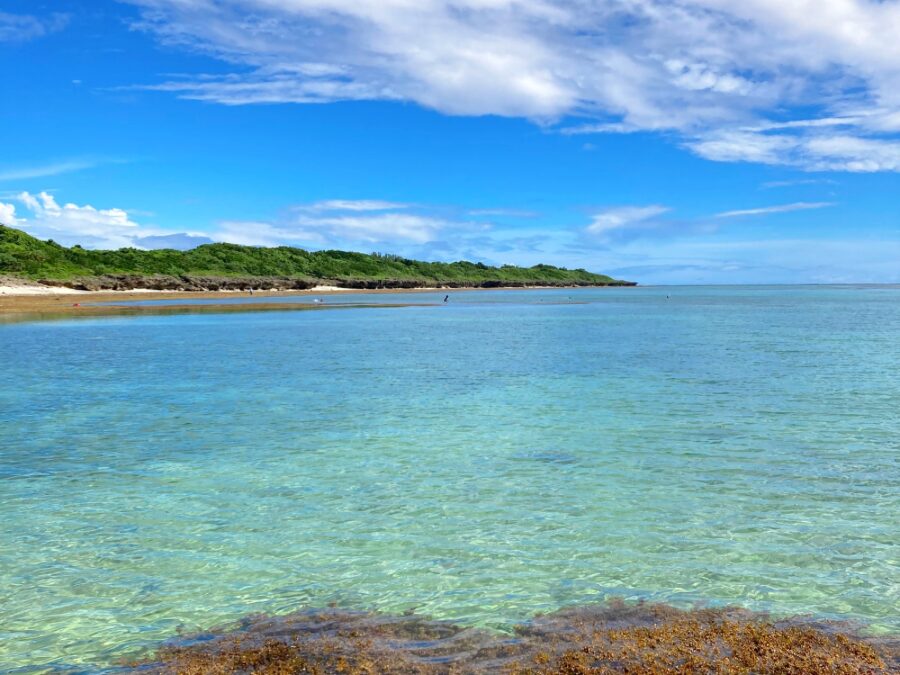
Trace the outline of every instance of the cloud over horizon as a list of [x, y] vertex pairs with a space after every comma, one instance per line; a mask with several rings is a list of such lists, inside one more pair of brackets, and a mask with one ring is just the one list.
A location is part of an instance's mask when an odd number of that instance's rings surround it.
[[900, 270], [896, 263], [900, 242], [889, 239], [846, 240], [779, 238], [758, 239], [749, 230], [723, 237], [719, 228], [744, 216], [797, 213], [827, 207], [830, 203], [790, 203], [752, 209], [733, 209], [692, 220], [673, 217], [673, 209], [662, 204], [617, 206], [592, 211], [587, 223], [566, 228], [550, 228], [539, 225], [523, 227], [467, 219], [472, 210], [459, 206], [455, 210], [377, 200], [325, 200], [288, 207], [275, 219], [252, 221], [219, 221], [203, 232], [183, 232], [143, 225], [124, 209], [61, 203], [50, 193], [24, 193], [9, 202], [0, 201], [0, 221], [43, 239], [50, 238], [64, 245], [80, 244], [88, 248], [192, 248], [203, 243], [220, 242], [261, 246], [293, 245], [315, 250], [324, 248], [400, 254], [415, 259], [446, 261], [465, 259], [493, 264], [533, 265], [541, 262], [569, 267], [580, 267], [646, 283], [790, 283], [805, 282], [822, 283], [875, 281], [900, 282]]
[[310, 249], [336, 248], [367, 251], [376, 250], [428, 256], [446, 254], [468, 247], [469, 254], [475, 250], [474, 240], [486, 245], [490, 222], [475, 221], [433, 208], [379, 200], [325, 200], [292, 206], [271, 220], [220, 220], [206, 232], [182, 232], [139, 224], [128, 211], [120, 208], [100, 208], [72, 203], [60, 204], [54, 194], [22, 192], [14, 195], [11, 202], [0, 201], [0, 223], [21, 229], [38, 238], [51, 239], [67, 246], [78, 244], [87, 248], [174, 248], [183, 250], [207, 243], [222, 242], [253, 246], [271, 246], [292, 245]]
[[213, 236], [219, 240], [238, 244], [267, 246], [289, 244], [315, 248], [331, 248], [390, 247], [392, 252], [414, 246], [423, 247], [452, 232], [456, 236], [464, 236], [468, 233], [485, 229], [488, 225], [441, 214], [434, 208], [377, 200], [351, 200], [333, 199], [292, 206], [272, 221], [221, 221]]
[[40, 239], [51, 239], [65, 246], [80, 245], [86, 248], [104, 248], [113, 249], [130, 247], [141, 248], [187, 248], [212, 241], [200, 233], [184, 233], [142, 226], [133, 220], [126, 210], [119, 208], [96, 208], [90, 205], [80, 205], [73, 203], [60, 204], [54, 195], [47, 192], [36, 193], [22, 192], [15, 196], [14, 202], [0, 202], [0, 223], [20, 229]]

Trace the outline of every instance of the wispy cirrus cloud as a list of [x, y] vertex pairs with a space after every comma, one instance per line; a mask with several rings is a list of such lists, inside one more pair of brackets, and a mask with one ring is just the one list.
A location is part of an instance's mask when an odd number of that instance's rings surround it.
[[797, 179], [777, 181], [768, 181], [759, 186], [762, 189], [772, 189], [793, 187], [815, 185], [836, 185], [838, 182], [830, 179], [823, 179], [812, 178], [808, 179]]
[[472, 209], [467, 212], [469, 216], [482, 217], [517, 218], [534, 218], [539, 215], [537, 212], [525, 209], [505, 208], [482, 208], [480, 209]]
[[86, 158], [72, 159], [46, 163], [40, 165], [22, 166], [14, 168], [0, 168], [0, 181], [11, 181], [50, 177], [68, 173], [90, 169], [105, 164], [122, 162], [121, 160]]
[[320, 235], [323, 241], [350, 241], [371, 244], [404, 241], [422, 244], [433, 240], [439, 231], [448, 225], [447, 221], [425, 215], [398, 213], [383, 213], [376, 215], [349, 215], [337, 214], [318, 217], [298, 218], [295, 223], [306, 230], [316, 232]]
[[758, 283], [900, 283], [900, 273], [896, 261], [900, 255], [900, 240], [871, 239], [865, 240], [827, 240], [811, 238], [760, 239], [744, 239], [736, 241], [678, 240], [663, 242], [646, 242], [637, 240], [611, 254], [594, 256], [591, 265], [620, 278], [636, 279], [643, 284]]
[[645, 206], [625, 206], [609, 208], [595, 213], [592, 217], [591, 222], [583, 231], [593, 240], [604, 243], [610, 243], [624, 239], [647, 235], [656, 232], [667, 225], [660, 217], [669, 212], [671, 208], [661, 205], [649, 205]]
[[70, 18], [68, 14], [56, 12], [43, 16], [11, 13], [0, 11], [0, 42], [23, 42], [45, 36], [63, 29], [69, 22]]
[[296, 206], [294, 210], [303, 211], [323, 212], [332, 211], [366, 212], [381, 211], [390, 211], [408, 208], [410, 205], [401, 203], [378, 200], [337, 200], [325, 200], [314, 202], [310, 204]]
[[714, 218], [729, 218], [777, 214], [808, 210], [814, 210], [832, 207], [837, 204], [834, 202], [797, 202], [793, 203], [745, 209], [731, 210], [715, 214]]
[[530, 226], [525, 228], [493, 221], [490, 216], [518, 218], [533, 217], [532, 212], [519, 209], [470, 209], [441, 205], [413, 204], [373, 200], [324, 200], [306, 204], [293, 205], [271, 220], [237, 221], [220, 221], [210, 235], [216, 240], [240, 244], [268, 246], [287, 244], [316, 249], [332, 248], [345, 250], [390, 252], [417, 259], [449, 261], [465, 259], [498, 264], [527, 261], [535, 265], [573, 236], [570, 231]]
[[[580, 231], [582, 244], [597, 245], [608, 249], [625, 245], [638, 240], [659, 242], [681, 239], [694, 239], [716, 234], [726, 220], [748, 217], [764, 217], [795, 212], [815, 210], [836, 206], [836, 202], [794, 202], [746, 209], [735, 209], [687, 219], [674, 217], [671, 208], [664, 205], [616, 206], [597, 211], [591, 217], [591, 222]], [[576, 246], [571, 252], [579, 251]]]
[[361, 246], [384, 245], [422, 245], [436, 240], [442, 232], [449, 229], [472, 228], [474, 224], [445, 218], [429, 207], [417, 207], [414, 211], [412, 205], [379, 200], [324, 200], [306, 204], [295, 205], [271, 222], [249, 221], [223, 221], [214, 235], [224, 241], [249, 245], [268, 245], [289, 243], [320, 248], [341, 246], [353, 249]]
[[259, 221], [222, 221], [213, 235], [217, 240], [244, 245], [269, 246], [289, 244], [317, 248], [345, 248], [358, 251], [361, 247], [389, 245], [425, 244], [436, 239], [439, 232], [448, 226], [446, 221], [426, 216], [391, 213], [371, 216], [330, 215], [321, 217], [290, 218], [279, 218], [275, 222]]
[[125, 0], [142, 8], [140, 27], [172, 45], [203, 51], [235, 66], [227, 75], [197, 74], [149, 86], [185, 97], [234, 105], [261, 103], [324, 103], [341, 100], [410, 101], [452, 115], [497, 115], [528, 118], [545, 125], [563, 120], [562, 133], [662, 132], [701, 157], [716, 161], [765, 163], [821, 171], [900, 171], [900, 44], [895, 37], [900, 25], [900, 3], [871, 0], [748, 0], [739, 4], [725, 0], [615, 0], [585, 3], [578, 0], [387, 0], [354, 2], [331, 0]]

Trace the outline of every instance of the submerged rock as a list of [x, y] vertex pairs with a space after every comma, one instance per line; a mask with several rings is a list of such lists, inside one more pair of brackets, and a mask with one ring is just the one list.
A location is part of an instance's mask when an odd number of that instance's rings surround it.
[[628, 605], [616, 600], [608, 604], [573, 608], [537, 617], [510, 635], [431, 620], [414, 615], [393, 616], [333, 609], [301, 612], [279, 617], [258, 616], [246, 618], [235, 630], [184, 636], [161, 648], [152, 660], [131, 664], [135, 672], [184, 675], [330, 673], [402, 673], [431, 674], [470, 673], [603, 674], [624, 673], [650, 675], [669, 673], [857, 675], [900, 672], [900, 644], [895, 640], [860, 637], [850, 625], [800, 619], [776, 621], [767, 616], [736, 608], [681, 610], [661, 604]]

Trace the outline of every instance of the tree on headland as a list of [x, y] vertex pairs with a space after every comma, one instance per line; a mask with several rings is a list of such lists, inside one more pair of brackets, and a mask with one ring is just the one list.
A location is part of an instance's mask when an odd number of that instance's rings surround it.
[[463, 286], [546, 285], [566, 286], [632, 285], [605, 275], [542, 264], [529, 267], [506, 265], [495, 267], [479, 262], [459, 261], [450, 263], [417, 261], [391, 254], [379, 253], [369, 254], [339, 250], [311, 251], [293, 247], [255, 247], [224, 243], [204, 244], [185, 251], [170, 249], [143, 250], [132, 248], [113, 250], [89, 250], [80, 246], [64, 247], [53, 241], [42, 241], [20, 230], [0, 225], [0, 273], [51, 282], [66, 282], [74, 279], [126, 275], [136, 284], [143, 277], [159, 276], [176, 277], [203, 277], [229, 279], [244, 277], [301, 280], [331, 280], [350, 287], [370, 287], [381, 284], [387, 287]]

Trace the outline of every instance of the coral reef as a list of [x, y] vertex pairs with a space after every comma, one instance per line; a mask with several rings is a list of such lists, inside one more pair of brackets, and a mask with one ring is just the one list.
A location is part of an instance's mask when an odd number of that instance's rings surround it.
[[458, 626], [413, 615], [390, 616], [333, 609], [302, 612], [280, 617], [250, 617], [232, 631], [185, 636], [161, 649], [151, 660], [131, 665], [144, 673], [191, 675], [331, 673], [362, 674], [390, 673], [411, 674], [493, 673], [553, 675], [602, 675], [606, 674], [659, 675], [670, 673], [814, 675], [856, 675], [900, 672], [900, 644], [897, 640], [860, 637], [851, 625], [798, 619], [776, 621], [765, 615], [735, 608], [680, 610], [667, 605], [640, 603], [632, 606], [615, 600], [608, 604], [567, 609], [537, 618], [516, 628], [512, 635]]

